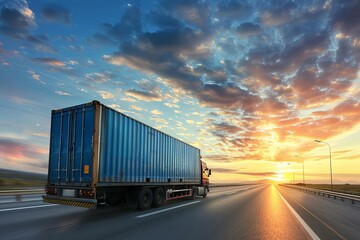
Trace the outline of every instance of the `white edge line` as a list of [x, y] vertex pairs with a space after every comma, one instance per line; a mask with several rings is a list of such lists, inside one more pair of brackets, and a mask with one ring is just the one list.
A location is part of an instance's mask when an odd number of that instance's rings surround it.
[[307, 224], [298, 214], [291, 206], [281, 194], [274, 185], [276, 191], [290, 210], [302, 225], [312, 238], [312, 239], [316, 240], [320, 240], [320, 239], [316, 234]]
[[22, 207], [14, 208], [4, 209], [0, 209], [0, 212], [13, 211], [18, 210], [29, 209], [36, 208], [49, 207], [54, 206], [58, 206], [58, 204], [50, 204], [46, 205], [40, 205], [34, 206]]
[[157, 214], [161, 213], [175, 209], [183, 207], [194, 204], [201, 202], [199, 201], [196, 201], [192, 202], [176, 206], [161, 210], [154, 212], [149, 213], [137, 216], [134, 218], [142, 218]]

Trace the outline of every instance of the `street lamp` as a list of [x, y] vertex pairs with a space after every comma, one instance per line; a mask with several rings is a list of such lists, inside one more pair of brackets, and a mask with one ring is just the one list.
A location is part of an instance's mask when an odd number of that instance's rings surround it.
[[[291, 167], [293, 175], [292, 173], [293, 176], [292, 177], [292, 184], [294, 184], [294, 169], [295, 168]], [[288, 163], [286, 164], [289, 166], [292, 164]], [[291, 181], [291, 180], [290, 179], [290, 181]]]
[[323, 141], [317, 140], [315, 140], [315, 142], [327, 144], [329, 148], [330, 164], [330, 169], [331, 185], [331, 190], [333, 190], [333, 186], [332, 173], [332, 169], [331, 154], [331, 148], [329, 144], [329, 143]]
[[296, 155], [294, 156], [300, 158], [301, 158], [303, 162], [303, 184], [305, 184], [304, 175], [304, 158], [300, 156]]

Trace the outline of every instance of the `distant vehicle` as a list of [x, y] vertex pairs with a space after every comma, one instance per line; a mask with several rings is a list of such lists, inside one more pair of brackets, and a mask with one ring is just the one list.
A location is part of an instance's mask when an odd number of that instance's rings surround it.
[[201, 159], [200, 150], [104, 105], [97, 101], [80, 105], [52, 111], [49, 162], [47, 184], [45, 188], [47, 194], [43, 196], [43, 202], [91, 208], [95, 208], [99, 205], [114, 204], [122, 202], [137, 206], [141, 210], [145, 210], [151, 207], [159, 207], [167, 200], [181, 198], [195, 198], [199, 196], [206, 197], [209, 191], [209, 178], [211, 171]]

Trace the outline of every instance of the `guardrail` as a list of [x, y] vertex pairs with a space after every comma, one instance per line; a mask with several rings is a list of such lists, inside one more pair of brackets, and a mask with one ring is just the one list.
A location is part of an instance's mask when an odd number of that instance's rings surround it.
[[210, 188], [223, 187], [232, 187], [243, 186], [247, 186], [254, 185], [256, 184], [210, 184]]
[[14, 196], [16, 201], [21, 201], [23, 195], [29, 195], [42, 194], [46, 193], [44, 191], [44, 189], [30, 189], [28, 190], [4, 190], [0, 191], [0, 196]]
[[281, 186], [283, 186], [300, 190], [302, 191], [311, 193], [324, 196], [325, 197], [326, 196], [329, 198], [333, 197], [335, 199], [340, 198], [343, 202], [345, 199], [351, 201], [352, 204], [355, 204], [355, 202], [360, 202], [360, 196], [348, 194], [332, 191], [323, 190], [319, 189], [309, 188], [298, 186], [291, 185], [287, 185], [281, 184]]

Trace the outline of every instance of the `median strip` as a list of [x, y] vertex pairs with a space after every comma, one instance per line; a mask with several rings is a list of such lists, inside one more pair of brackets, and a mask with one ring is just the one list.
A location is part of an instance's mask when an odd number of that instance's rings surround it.
[[192, 202], [176, 206], [165, 209], [163, 209], [158, 211], [145, 214], [134, 217], [136, 218], [142, 218], [154, 215], [165, 212], [179, 208], [195, 204], [201, 202], [199, 201], [196, 201]]

